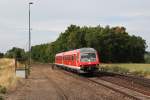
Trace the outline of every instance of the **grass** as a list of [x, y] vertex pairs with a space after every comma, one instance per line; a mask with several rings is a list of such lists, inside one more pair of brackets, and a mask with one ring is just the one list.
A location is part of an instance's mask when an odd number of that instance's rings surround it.
[[150, 78], [150, 64], [102, 64], [100, 65], [104, 71], [108, 71], [120, 73], [127, 74], [132, 74], [140, 76], [143, 76], [147, 78]]
[[11, 87], [15, 82], [16, 78], [15, 76], [14, 61], [13, 59], [0, 59], [0, 100], [4, 100], [4, 95], [7, 91], [7, 88]]
[[13, 59], [9, 59], [3, 58], [4, 59], [0, 59], [0, 93], [2, 93], [6, 92], [6, 90], [10, 88], [16, 84], [17, 79], [15, 75], [15, 70], [14, 63], [15, 63]]
[[[1, 60], [0, 58], [0, 100], [4, 100], [4, 94], [8, 91], [6, 90], [11, 90], [15, 89], [17, 82], [18, 79], [15, 74], [15, 60], [13, 59], [2, 58]], [[19, 66], [19, 68], [24, 68], [25, 66], [24, 64], [18, 63], [17, 62], [17, 66]]]
[[4, 98], [1, 94], [0, 96], [0, 100], [4, 100]]
[[0, 92], [1, 94], [5, 94], [6, 92], [6, 87], [0, 85]]

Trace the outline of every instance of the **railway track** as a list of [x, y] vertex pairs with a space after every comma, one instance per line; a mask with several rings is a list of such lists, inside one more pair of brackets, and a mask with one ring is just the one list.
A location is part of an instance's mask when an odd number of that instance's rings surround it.
[[150, 100], [150, 96], [145, 95], [131, 89], [132, 88], [125, 87], [119, 84], [115, 84], [109, 81], [103, 80], [96, 78], [88, 78], [88, 80], [100, 85], [102, 85], [108, 88], [120, 93], [135, 99], [138, 100]]
[[[62, 72], [73, 77], [84, 80], [85, 81], [89, 81], [98, 85], [101, 85], [110, 89], [114, 91], [122, 94], [128, 97], [132, 98], [136, 100], [150, 100], [150, 96], [146, 94], [148, 93], [146, 92], [140, 92], [132, 88], [128, 88], [127, 86], [124, 86], [120, 84], [116, 84], [111, 81], [109, 81], [105, 79], [105, 80], [100, 78], [100, 77], [99, 75], [101, 74], [97, 74], [96, 76], [94, 75], [89, 75], [91, 76], [85, 75], [78, 75], [73, 73], [69, 71], [69, 72], [65, 70], [61, 70]], [[145, 83], [146, 85], [143, 86], [150, 86]], [[127, 79], [126, 79], [126, 80], [130, 81]]]
[[110, 82], [114, 84], [116, 84], [127, 88], [130, 89], [134, 90], [146, 95], [150, 96], [150, 80], [148, 79], [147, 79], [140, 77], [128, 75], [125, 75], [114, 73], [102, 72], [104, 73], [99, 73], [96, 75], [97, 77], [98, 78], [105, 81]]

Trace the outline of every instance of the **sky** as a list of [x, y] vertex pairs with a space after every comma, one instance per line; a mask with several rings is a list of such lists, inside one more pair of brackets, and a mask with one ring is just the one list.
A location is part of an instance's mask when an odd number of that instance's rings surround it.
[[122, 26], [126, 27], [127, 31], [131, 35], [141, 36], [144, 40], [145, 39], [148, 47], [146, 50], [150, 51], [150, 8], [149, 3], [150, 5], [150, 0], [0, 0], [0, 52], [5, 52], [13, 47], [17, 47], [24, 48], [26, 51], [28, 47], [28, 5], [29, 2], [34, 2], [34, 3], [31, 7], [31, 23], [32, 45], [35, 45], [43, 43], [49, 43], [56, 40], [61, 32], [64, 32], [70, 24], [73, 24], [81, 26], [95, 26], [100, 25], [105, 27], [106, 25], [115, 26]]

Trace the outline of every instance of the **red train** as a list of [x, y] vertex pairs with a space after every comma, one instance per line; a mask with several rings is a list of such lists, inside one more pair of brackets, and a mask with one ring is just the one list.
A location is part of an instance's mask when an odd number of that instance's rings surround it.
[[78, 49], [70, 51], [60, 53], [56, 54], [55, 59], [55, 64], [59, 66], [62, 66], [68, 68], [73, 69], [80, 72], [88, 72], [95, 71], [97, 68], [97, 64], [98, 66], [100, 62], [99, 61], [98, 54], [96, 50], [92, 48], [82, 48]]

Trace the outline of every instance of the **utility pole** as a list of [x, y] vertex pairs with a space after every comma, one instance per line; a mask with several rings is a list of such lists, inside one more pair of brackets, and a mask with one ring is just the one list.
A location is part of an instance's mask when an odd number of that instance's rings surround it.
[[29, 67], [28, 65], [30, 71], [31, 63], [31, 33], [30, 20], [30, 5], [34, 4], [32, 3], [34, 2], [29, 2], [29, 54], [28, 58], [29, 62]]

